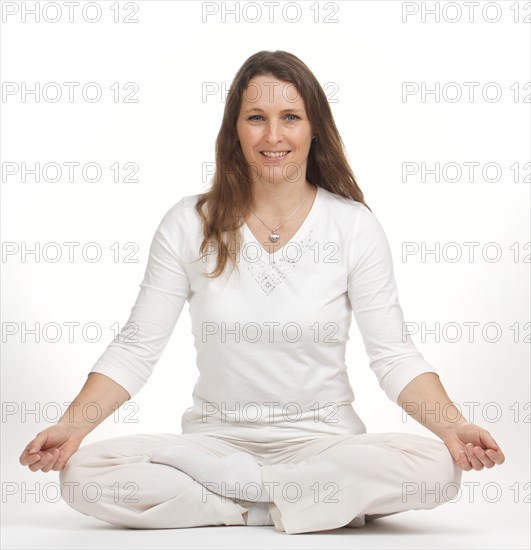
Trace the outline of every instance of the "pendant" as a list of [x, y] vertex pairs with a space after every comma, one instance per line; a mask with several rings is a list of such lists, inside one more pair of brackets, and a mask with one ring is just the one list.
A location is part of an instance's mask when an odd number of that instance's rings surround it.
[[278, 241], [280, 237], [278, 233], [274, 230], [269, 236], [270, 241], [272, 242], [276, 242]]

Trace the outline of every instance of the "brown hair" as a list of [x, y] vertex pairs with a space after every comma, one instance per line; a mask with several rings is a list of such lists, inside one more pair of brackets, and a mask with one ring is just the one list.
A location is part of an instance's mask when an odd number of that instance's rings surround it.
[[[249, 209], [252, 200], [247, 163], [243, 154], [236, 129], [242, 102], [242, 97], [252, 79], [258, 76], [270, 76], [293, 85], [302, 98], [313, 133], [317, 140], [312, 142], [308, 157], [306, 178], [309, 183], [322, 187], [335, 194], [362, 203], [370, 209], [366, 203], [345, 155], [343, 143], [334, 121], [327, 98], [318, 81], [308, 67], [294, 55], [285, 51], [260, 51], [248, 58], [238, 71], [229, 89], [221, 126], [215, 142], [215, 162], [216, 168], [209, 191], [201, 194], [195, 207], [203, 223], [203, 239], [200, 249], [201, 259], [214, 248], [217, 252], [217, 262], [214, 272], [205, 276], [213, 278], [222, 274], [229, 258], [235, 266], [234, 251], [239, 249], [241, 235], [239, 230]], [[206, 216], [201, 207], [208, 201]], [[221, 234], [226, 232], [227, 241], [222, 240]]]

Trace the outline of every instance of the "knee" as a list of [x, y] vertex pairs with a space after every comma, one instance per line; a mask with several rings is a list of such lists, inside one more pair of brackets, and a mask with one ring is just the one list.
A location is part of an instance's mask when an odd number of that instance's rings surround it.
[[89, 514], [90, 505], [94, 502], [96, 493], [98, 493], [98, 484], [90, 479], [90, 467], [87, 454], [84, 448], [75, 452], [66, 463], [63, 469], [59, 471], [59, 478], [61, 497], [69, 506], [82, 513]]
[[454, 459], [448, 447], [440, 440], [433, 440], [436, 448], [435, 459], [440, 469], [440, 473], [441, 481], [450, 484], [460, 484], [462, 476], [462, 470]]
[[449, 449], [442, 440], [415, 434], [404, 434], [400, 433], [395, 437], [388, 440], [385, 444], [390, 445], [411, 456], [414, 461], [418, 461], [417, 466], [420, 477], [428, 481], [456, 485], [461, 484], [462, 470], [452, 456]]
[[[462, 475], [462, 470], [452, 456], [449, 449], [442, 440], [414, 434], [409, 434], [404, 437], [402, 433], [403, 438], [398, 445], [401, 450], [410, 454], [413, 459], [412, 464], [418, 461], [416, 467], [419, 474], [415, 474], [416, 480], [409, 484], [418, 488], [419, 493], [429, 495], [435, 493], [441, 495], [445, 502], [454, 498], [459, 493]], [[392, 440], [393, 445], [397, 444]], [[438, 496], [435, 500], [439, 500]]]
[[426, 474], [428, 479], [426, 481], [432, 485], [431, 489], [438, 493], [439, 497], [435, 500], [440, 503], [455, 499], [460, 489], [462, 477], [462, 470], [454, 459], [448, 447], [440, 440], [430, 439], [431, 443], [430, 448], [430, 455], [432, 467]]

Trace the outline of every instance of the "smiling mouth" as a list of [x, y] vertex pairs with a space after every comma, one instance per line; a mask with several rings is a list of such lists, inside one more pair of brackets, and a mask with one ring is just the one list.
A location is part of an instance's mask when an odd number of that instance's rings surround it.
[[284, 157], [292, 151], [288, 150], [287, 151], [271, 152], [265, 151], [261, 151], [260, 154], [266, 158], [276, 160], [284, 158]]

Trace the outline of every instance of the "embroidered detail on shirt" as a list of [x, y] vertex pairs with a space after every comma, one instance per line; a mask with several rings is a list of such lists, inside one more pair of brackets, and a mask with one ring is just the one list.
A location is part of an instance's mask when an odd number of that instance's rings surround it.
[[[245, 260], [246, 267], [265, 294], [268, 295], [285, 280], [288, 275], [294, 270], [296, 266], [309, 251], [310, 247], [313, 242], [313, 228], [304, 237], [297, 241], [291, 241], [282, 247], [274, 256], [274, 258], [268, 258], [268, 253], [261, 247], [261, 255], [257, 258], [251, 261]], [[295, 248], [293, 244], [299, 245]]]

